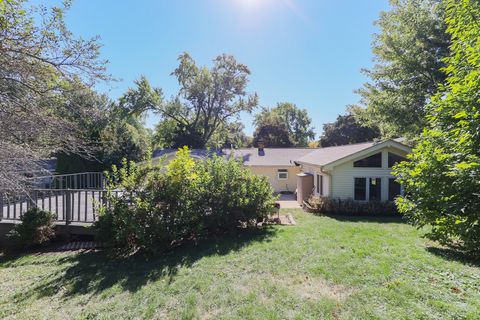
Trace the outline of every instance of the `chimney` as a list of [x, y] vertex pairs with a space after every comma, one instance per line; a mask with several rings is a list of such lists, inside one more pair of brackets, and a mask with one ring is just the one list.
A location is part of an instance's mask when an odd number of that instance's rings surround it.
[[264, 145], [265, 145], [263, 141], [259, 141], [258, 144], [258, 154], [261, 156], [265, 155], [264, 154]]

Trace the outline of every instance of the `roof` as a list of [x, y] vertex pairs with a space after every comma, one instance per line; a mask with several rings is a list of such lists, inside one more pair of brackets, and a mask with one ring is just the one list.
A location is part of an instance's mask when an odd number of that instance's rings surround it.
[[365, 143], [351, 144], [349, 145], [335, 146], [316, 149], [308, 154], [300, 158], [296, 159], [297, 162], [318, 165], [322, 166], [327, 164], [358, 152], [369, 148], [375, 145], [375, 142], [369, 142]]
[[249, 148], [245, 149], [224, 150], [225, 153], [232, 154], [235, 159], [241, 159], [245, 165], [250, 166], [296, 166], [295, 161], [316, 149], [300, 148], [264, 148], [262, 152], [255, 148]]
[[[296, 166], [297, 163], [324, 166], [334, 163], [338, 165], [337, 161], [347, 160], [356, 154], [370, 149], [374, 150], [386, 146], [392, 146], [405, 151], [409, 152], [409, 147], [395, 140], [383, 140], [385, 141], [370, 142], [346, 145], [313, 149], [309, 148], [264, 148], [262, 152], [257, 148], [212, 150], [213, 149], [195, 149], [191, 150], [192, 157], [204, 158], [212, 156], [214, 154], [227, 157], [231, 156], [242, 161], [246, 166]], [[153, 158], [176, 153], [177, 149], [165, 149], [161, 150], [155, 150], [153, 154]]]
[[296, 160], [297, 163], [311, 164], [321, 166], [325, 166], [341, 160], [361, 152], [366, 151], [370, 149], [375, 150], [375, 147], [391, 146], [396, 147], [405, 151], [410, 150], [409, 147], [397, 141], [393, 140], [385, 140], [383, 141], [362, 143], [339, 146], [328, 147], [317, 149]]
[[[240, 159], [246, 166], [295, 166], [294, 161], [300, 158], [315, 149], [299, 148], [264, 148], [262, 152], [255, 148], [248, 148], [246, 149], [222, 149], [224, 150], [194, 149], [190, 150], [190, 155], [199, 158], [204, 158], [212, 156], [214, 154], [227, 157], [233, 156], [236, 159]], [[160, 149], [153, 152], [153, 158], [156, 158], [167, 155], [174, 155], [178, 149]]]

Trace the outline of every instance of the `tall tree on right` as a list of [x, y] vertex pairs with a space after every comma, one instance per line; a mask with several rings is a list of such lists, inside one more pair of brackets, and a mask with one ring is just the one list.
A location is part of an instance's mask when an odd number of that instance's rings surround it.
[[446, 85], [440, 86], [439, 92], [434, 96], [427, 108], [427, 119], [428, 125], [421, 136], [416, 147], [410, 157], [411, 162], [403, 162], [395, 168], [398, 179], [405, 189], [405, 196], [396, 200], [400, 211], [405, 213], [412, 223], [420, 227], [427, 225], [431, 226], [429, 237], [444, 244], [461, 245], [464, 249], [480, 253], [480, 86], [480, 4], [478, 0], [449, 0], [446, 17], [448, 32], [452, 37], [451, 54], [445, 59]]
[[390, 0], [391, 10], [386, 12], [382, 12], [379, 19], [376, 23], [381, 31], [374, 36], [372, 47], [375, 64], [371, 70], [361, 70], [371, 79], [363, 87], [357, 91], [361, 96], [361, 103], [366, 109], [357, 109], [356, 117], [366, 126], [378, 126], [385, 137], [393, 137], [397, 136], [413, 137], [418, 135], [426, 125], [425, 116], [425, 106], [436, 91], [438, 85], [444, 83], [446, 74], [440, 69], [444, 67], [443, 59], [449, 54], [450, 35], [445, 32], [446, 26], [444, 18], [445, 14], [445, 5], [444, 0]]

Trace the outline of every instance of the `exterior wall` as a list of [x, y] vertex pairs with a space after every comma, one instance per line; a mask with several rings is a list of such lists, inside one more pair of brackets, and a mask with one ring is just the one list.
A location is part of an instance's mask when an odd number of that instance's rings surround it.
[[[270, 183], [276, 192], [287, 191], [295, 192], [297, 184], [297, 174], [301, 171], [300, 167], [296, 166], [292, 167], [293, 166], [280, 167], [282, 166], [249, 166], [252, 172], [257, 175], [261, 175], [265, 176], [269, 179]], [[284, 180], [278, 180], [278, 169], [288, 169], [288, 179]]]
[[314, 176], [314, 187], [313, 192], [315, 195], [319, 195], [317, 191], [317, 176], [318, 174], [323, 176], [323, 196], [330, 196], [331, 194], [331, 177], [330, 175], [326, 173], [321, 171], [320, 167], [308, 165], [303, 165], [302, 168], [303, 172], [311, 174]]
[[388, 200], [388, 178], [395, 178], [391, 173], [392, 169], [388, 167], [388, 152], [394, 153], [405, 157], [406, 153], [396, 149], [386, 148], [382, 150], [382, 168], [357, 168], [353, 167], [353, 162], [360, 159], [370, 156], [378, 152], [373, 152], [348, 162], [335, 167], [331, 172], [331, 197], [346, 199], [349, 198], [354, 199], [354, 177], [378, 178], [382, 179], [381, 185], [382, 201]]

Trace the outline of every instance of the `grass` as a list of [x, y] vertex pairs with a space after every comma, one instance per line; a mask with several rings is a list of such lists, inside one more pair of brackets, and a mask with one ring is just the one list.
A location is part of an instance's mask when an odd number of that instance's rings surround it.
[[480, 266], [474, 262], [463, 260], [445, 249], [435, 247], [421, 236], [421, 232], [401, 222], [389, 219], [361, 219], [318, 217], [295, 210], [282, 210], [292, 212], [296, 218], [298, 226], [287, 226], [255, 231], [223, 239], [205, 241], [183, 247], [168, 255], [147, 260], [137, 257], [122, 261], [108, 260], [102, 252], [50, 253], [27, 254], [19, 257], [3, 257], [0, 261], [0, 318], [95, 319], [317, 319], [480, 319]]

